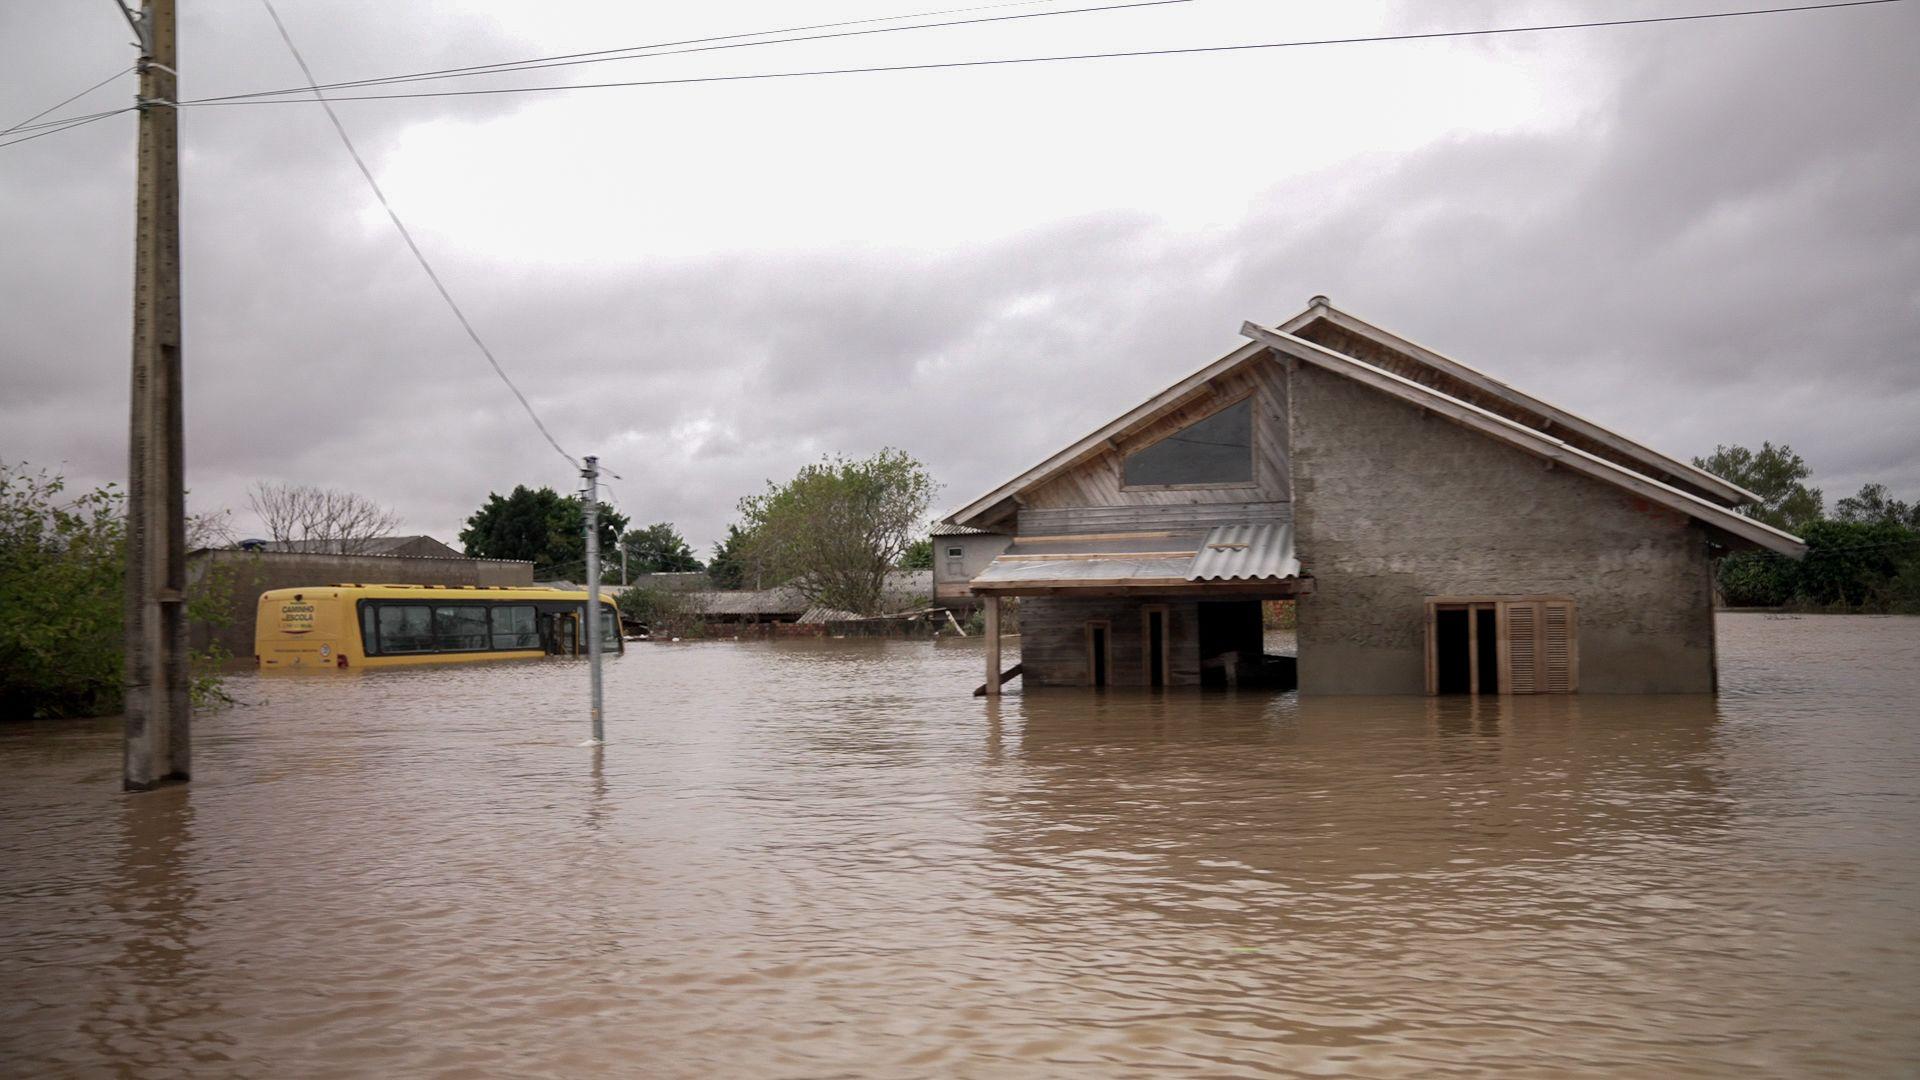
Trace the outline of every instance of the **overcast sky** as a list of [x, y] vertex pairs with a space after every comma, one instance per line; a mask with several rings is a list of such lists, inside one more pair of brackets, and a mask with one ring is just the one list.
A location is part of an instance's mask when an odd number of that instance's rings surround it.
[[[925, 462], [944, 486], [937, 511], [969, 500], [1236, 345], [1242, 320], [1283, 320], [1314, 294], [1678, 457], [1770, 438], [1802, 453], [1832, 502], [1871, 479], [1920, 497], [1920, 2], [1839, 11], [1531, 35], [764, 81], [340, 104], [343, 120], [422, 246], [568, 452], [601, 454], [621, 509], [639, 523], [673, 520], [704, 554], [743, 495], [825, 453], [899, 447]], [[245, 490], [260, 479], [343, 487], [395, 507], [411, 530], [449, 540], [490, 491], [577, 484], [432, 291], [314, 103], [182, 110], [188, 474], [194, 509], [233, 508], [239, 533], [256, 533]], [[124, 479], [135, 122], [130, 114], [0, 151], [0, 457], [58, 469], [80, 484]], [[1454, 0], [1405, 3], [1194, 0], [1157, 7], [597, 64], [408, 89], [556, 84], [1455, 29], [1730, 9], [1712, 0]], [[935, 8], [939, 0], [761, 2], [276, 0], [319, 79], [333, 81]], [[129, 33], [110, 1], [0, 3], [0, 126], [14, 123], [132, 62]], [[182, 93], [188, 98], [298, 85], [303, 81], [257, 0], [180, 0]], [[129, 101], [128, 75], [71, 108], [89, 112]], [[1068, 0], [991, 13], [1092, 6]]]

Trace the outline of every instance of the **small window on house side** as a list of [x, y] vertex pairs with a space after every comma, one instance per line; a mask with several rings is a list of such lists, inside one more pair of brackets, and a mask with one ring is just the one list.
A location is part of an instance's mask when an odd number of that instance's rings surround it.
[[1252, 483], [1253, 477], [1252, 403], [1250, 398], [1226, 407], [1126, 457], [1123, 466], [1123, 483], [1129, 487]]
[[963, 557], [963, 548], [959, 547], [949, 547], [946, 551], [947, 557], [951, 559], [959, 559]]

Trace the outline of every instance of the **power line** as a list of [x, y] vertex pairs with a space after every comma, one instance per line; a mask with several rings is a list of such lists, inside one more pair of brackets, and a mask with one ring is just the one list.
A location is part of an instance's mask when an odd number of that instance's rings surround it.
[[108, 112], [97, 114], [49, 125], [36, 125], [39, 129], [34, 134], [26, 135], [0, 143], [0, 149], [13, 146], [45, 136], [57, 134], [128, 112], [136, 111], [134, 106]]
[[[332, 106], [319, 90], [314, 90], [313, 96], [322, 106], [347, 151], [414, 256], [463, 328], [505, 384], [515, 396], [542, 435], [573, 469], [580, 465], [553, 437], [525, 396], [513, 382], [453, 297], [391, 204], [355, 146]], [[271, 0], [261, 0], [281, 36], [309, 83], [317, 82], [281, 19]]]
[[136, 110], [140, 106], [134, 105], [47, 121], [31, 124], [22, 124], [2, 134], [11, 134], [67, 126], [83, 121], [89, 121]]
[[29, 124], [54, 111], [82, 98], [107, 85], [116, 79], [134, 70], [134, 66], [131, 65], [118, 71], [97, 83], [45, 109], [6, 129], [0, 131], [0, 136], [8, 135], [25, 128]]
[[[1017, 3], [990, 5], [819, 24], [737, 34], [654, 43], [587, 52], [309, 86], [194, 99], [197, 104], [299, 94], [313, 91], [428, 81], [707, 52], [972, 25], [1190, 3], [1195, 0], [1135, 0], [1071, 9], [961, 19], [942, 22], [847, 31], [844, 27], [1032, 5], [1046, 0], [1021, 0]], [[839, 31], [757, 41], [741, 41], [736, 39], [805, 32], [815, 30]]]
[[[1358, 36], [1353, 37], [1039, 56], [988, 58], [970, 60], [703, 76], [560, 85], [364, 95], [336, 95], [331, 101], [366, 101], [433, 98], [752, 81], [844, 75], [1024, 65], [1075, 61], [1190, 55], [1295, 48], [1483, 37], [1559, 31], [1650, 25], [1853, 8], [1907, 2], [1903, 0], [1840, 0], [1836, 2], [1679, 15], [1464, 30]], [[180, 104], [206, 106], [299, 103], [296, 98], [250, 98], [233, 100], [201, 99]]]

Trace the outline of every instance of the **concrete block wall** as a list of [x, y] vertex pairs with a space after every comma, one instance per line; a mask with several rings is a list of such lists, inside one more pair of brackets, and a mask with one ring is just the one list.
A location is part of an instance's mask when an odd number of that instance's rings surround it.
[[1144, 607], [1161, 602], [1168, 608], [1169, 686], [1199, 685], [1198, 604], [1191, 600], [1156, 601], [1151, 599], [1026, 597], [1020, 601], [1020, 654], [1024, 686], [1085, 686], [1090, 684], [1085, 624], [1092, 619], [1110, 622], [1110, 687], [1143, 687], [1149, 685], [1144, 657]]
[[1329, 372], [1303, 364], [1291, 375], [1296, 540], [1304, 570], [1315, 579], [1315, 592], [1298, 603], [1299, 674], [1303, 694], [1424, 693], [1425, 599], [1440, 595], [1566, 594], [1576, 600], [1580, 691], [1587, 693], [1700, 693], [1715, 689], [1710, 563], [1706, 532], [1688, 518], [1589, 477], [1573, 473]]

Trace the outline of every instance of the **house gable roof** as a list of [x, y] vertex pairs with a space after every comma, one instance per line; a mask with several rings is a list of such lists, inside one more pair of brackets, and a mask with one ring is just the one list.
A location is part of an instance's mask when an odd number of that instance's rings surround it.
[[1503, 442], [1672, 509], [1748, 543], [1795, 558], [1804, 557], [1807, 546], [1799, 538], [1688, 491], [1650, 477], [1509, 418], [1279, 329], [1246, 323], [1242, 333], [1280, 355], [1308, 363], [1343, 376], [1440, 415]]
[[1693, 465], [1668, 456], [1581, 417], [1521, 391], [1470, 366], [1335, 308], [1325, 296], [1314, 296], [1306, 310], [1274, 328], [1281, 332], [1313, 340], [1366, 362], [1372, 359], [1317, 336], [1318, 324], [1333, 327], [1434, 373], [1437, 389], [1545, 433], [1557, 431], [1568, 442], [1662, 482], [1683, 488], [1727, 507], [1761, 502], [1757, 495]]
[[1131, 429], [1136, 428], [1207, 390], [1209, 383], [1242, 364], [1256, 360], [1267, 351], [1264, 345], [1249, 343], [1208, 364], [1171, 385], [1138, 406], [991, 491], [942, 518], [945, 523], [985, 528], [1009, 515], [1013, 509], [1013, 496], [1113, 448], [1112, 440]]

